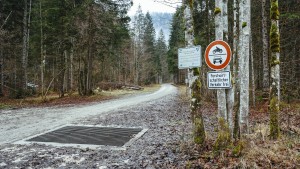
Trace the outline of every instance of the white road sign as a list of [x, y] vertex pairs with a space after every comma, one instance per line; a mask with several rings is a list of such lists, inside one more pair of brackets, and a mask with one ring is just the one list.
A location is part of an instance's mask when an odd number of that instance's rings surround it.
[[201, 67], [201, 46], [193, 46], [195, 47], [185, 48], [179, 48], [178, 51], [178, 68], [181, 69], [185, 69], [192, 68]]
[[211, 89], [227, 89], [231, 88], [231, 76], [230, 71], [216, 71], [212, 72], [208, 72], [207, 74], [207, 78], [208, 88]]

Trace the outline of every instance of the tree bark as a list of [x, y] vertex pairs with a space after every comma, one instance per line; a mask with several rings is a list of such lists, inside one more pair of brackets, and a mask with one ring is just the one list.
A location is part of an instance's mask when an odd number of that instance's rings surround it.
[[3, 67], [4, 63], [3, 65], [4, 61], [3, 52], [3, 49], [0, 49], [0, 97], [4, 96], [4, 92], [3, 94], [4, 90], [4, 80], [3, 69], [4, 69]]
[[262, 58], [263, 56], [263, 91], [265, 94], [268, 93], [269, 85], [269, 61], [268, 46], [268, 42], [267, 37], [268, 39], [267, 22], [266, 5], [266, 0], [262, 0], [262, 34], [263, 54]]
[[240, 7], [240, 14], [241, 12], [242, 16], [240, 19], [240, 28], [242, 33], [241, 36], [243, 36], [241, 41], [242, 45], [241, 49], [242, 51], [240, 66], [241, 79], [240, 84], [240, 93], [241, 91], [240, 100], [240, 130], [241, 134], [247, 134], [248, 132], [248, 126], [249, 106], [249, 47], [250, 25], [250, 21], [251, 23], [250, 16], [250, 0], [241, 0]]
[[[31, 19], [32, 5], [32, 0], [30, 0], [29, 3], [28, 19], [27, 23], [28, 22], [27, 30], [29, 31], [27, 31], [26, 44], [26, 61], [25, 59], [26, 66], [26, 70], [27, 68], [28, 62], [29, 48], [30, 32]], [[26, 77], [26, 84], [28, 80], [27, 77], [26, 75]]]
[[[231, 134], [233, 130], [233, 116], [234, 98], [234, 91], [232, 87], [231, 89], [229, 89], [225, 90], [226, 94], [226, 109], [227, 107], [226, 114], [227, 112], [226, 117], [228, 118], [224, 119], [227, 121]], [[223, 0], [222, 12], [223, 24], [223, 40], [227, 42], [228, 44], [228, 34], [229, 30], [228, 25], [228, 0]], [[226, 71], [230, 71], [231, 64], [229, 64], [225, 69]]]
[[45, 83], [44, 82], [44, 75], [45, 59], [43, 45], [43, 29], [42, 12], [42, 3], [40, 0], [39, 6], [40, 28], [40, 55], [41, 61], [40, 65], [41, 79], [41, 93], [43, 98], [45, 99], [44, 97], [44, 93], [45, 89], [44, 88]]
[[65, 94], [64, 87], [65, 71], [65, 52], [63, 51], [61, 51], [61, 55], [59, 57], [58, 62], [59, 60], [58, 67], [60, 69], [57, 69], [63, 73], [61, 73], [59, 74], [58, 79], [58, 84], [59, 96], [60, 98], [64, 97], [64, 92]]
[[234, 0], [234, 26], [233, 30], [234, 34], [233, 51], [233, 79], [234, 83], [233, 83], [234, 99], [234, 112], [235, 116], [234, 120], [233, 137], [233, 138], [238, 139], [240, 136], [240, 127], [239, 118], [240, 110], [239, 112], [240, 102], [240, 77], [239, 70], [240, 50], [240, 38], [239, 19], [239, 0]]
[[254, 64], [253, 49], [252, 37], [252, 33], [250, 33], [250, 52], [251, 68], [251, 73], [252, 89], [252, 105], [255, 106], [256, 104], [256, 99], [255, 92], [256, 94], [255, 90], [256, 92], [255, 79], [255, 75]]
[[[218, 11], [219, 8], [220, 12], [215, 12], [215, 28], [216, 40], [223, 40], [223, 33], [222, 10], [222, 1], [215, 1], [215, 11]], [[224, 118], [222, 119], [227, 120], [227, 115], [226, 100], [226, 96], [225, 89], [219, 89], [217, 90], [218, 104], [218, 117], [220, 118]]]
[[23, 21], [23, 36], [22, 53], [22, 69], [23, 75], [22, 73], [21, 78], [22, 88], [26, 90], [27, 88], [27, 59], [28, 51], [27, 47], [28, 29], [28, 17], [27, 19], [28, 13], [28, 1], [26, 0], [24, 0], [24, 4]]
[[[193, 131], [194, 137], [194, 141], [195, 143], [200, 145], [204, 145], [205, 141], [205, 132], [204, 123], [201, 110], [200, 111], [201, 105], [201, 82], [199, 77], [200, 73], [200, 68], [195, 68], [191, 70], [192, 75], [191, 80], [192, 78], [191, 85], [192, 96], [191, 101], [191, 113], [194, 125], [194, 133]], [[193, 23], [192, 11], [193, 1], [189, 1], [185, 2], [183, 1], [184, 6], [185, 4], [184, 17], [186, 22], [185, 25], [185, 40], [188, 47], [194, 46], [194, 38], [193, 34], [194, 30]]]
[[74, 70], [73, 66], [74, 62], [73, 64], [74, 54], [74, 38], [71, 38], [71, 43], [72, 45], [70, 55], [70, 76], [69, 74], [70, 78], [70, 90], [73, 91], [73, 84], [74, 82], [73, 83], [74, 76], [73, 78], [74, 74], [73, 72]]
[[279, 135], [279, 119], [278, 115], [279, 113], [280, 91], [280, 66], [279, 68], [280, 60], [280, 43], [279, 22], [279, 13], [278, 0], [271, 0], [271, 9], [270, 16], [271, 22], [270, 39], [271, 59], [270, 63], [271, 67], [271, 82], [270, 89], [269, 102], [270, 124], [270, 135], [271, 139], [278, 139]]

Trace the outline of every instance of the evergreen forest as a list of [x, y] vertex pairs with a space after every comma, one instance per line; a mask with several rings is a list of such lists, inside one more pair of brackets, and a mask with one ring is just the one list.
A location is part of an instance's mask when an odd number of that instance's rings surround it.
[[[168, 94], [177, 98], [162, 101], [152, 95], [153, 105], [147, 98], [132, 101], [137, 103], [136, 107], [142, 114], [131, 114], [127, 112], [119, 116], [106, 116], [113, 118], [112, 122], [120, 122], [125, 119], [129, 123], [149, 127], [149, 134], [154, 131], [162, 133], [145, 136], [149, 140], [158, 138], [164, 140], [165, 133], [172, 134], [176, 139], [164, 144], [155, 145], [151, 143], [144, 149], [153, 148], [146, 156], [150, 157], [156, 150], [167, 151], [154, 158], [156, 168], [299, 168], [300, 154], [300, 54], [300, 0], [152, 0], [163, 5], [174, 6], [176, 13], [150, 13], [138, 7], [134, 16], [127, 16], [133, 4], [133, 0], [0, 0], [0, 116], [3, 109], [25, 107], [25, 102], [35, 108], [36, 102], [48, 104], [54, 96], [58, 103], [69, 97], [79, 103], [84, 99], [92, 98], [96, 95], [104, 96], [101, 101], [113, 98], [105, 96], [105, 92], [116, 89], [140, 91], [150, 86], [160, 87], [166, 90], [164, 94]], [[225, 41], [231, 48], [230, 63], [220, 70], [212, 70], [205, 60], [205, 49], [214, 41]], [[178, 50], [201, 45], [201, 67], [178, 68]], [[213, 89], [209, 88], [208, 73], [226, 72], [230, 73], [230, 87]], [[173, 162], [158, 160], [173, 153]], [[145, 168], [144, 159], [140, 159], [140, 168]], [[141, 148], [137, 148], [135, 155], [140, 155]], [[147, 122], [142, 124], [136, 123], [140, 121], [139, 117]], [[96, 115], [96, 109], [88, 109]], [[151, 104], [146, 109], [143, 104]], [[170, 21], [163, 22], [168, 17]], [[166, 123], [162, 125], [155, 122]], [[102, 119], [94, 123], [100, 123]]]

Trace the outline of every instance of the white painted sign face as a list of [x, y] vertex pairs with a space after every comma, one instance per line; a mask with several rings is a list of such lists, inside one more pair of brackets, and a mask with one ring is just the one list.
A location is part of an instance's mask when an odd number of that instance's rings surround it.
[[194, 46], [196, 47], [184, 48], [179, 48], [178, 51], [178, 67], [179, 69], [183, 69], [194, 68], [201, 67], [201, 46]]
[[212, 72], [208, 72], [207, 74], [207, 78], [208, 88], [211, 89], [227, 89], [231, 88], [231, 76], [230, 71], [216, 71]]

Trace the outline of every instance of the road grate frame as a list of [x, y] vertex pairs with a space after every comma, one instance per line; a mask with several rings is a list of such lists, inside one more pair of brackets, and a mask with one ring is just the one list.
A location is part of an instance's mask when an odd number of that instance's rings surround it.
[[143, 135], [148, 129], [136, 128], [113, 127], [101, 126], [93, 126], [71, 125], [67, 125], [62, 127], [49, 131], [45, 133], [30, 137], [21, 141], [15, 142], [18, 144], [39, 143], [60, 146], [69, 146], [98, 148], [100, 146], [124, 147], [130, 144], [137, 139]]

